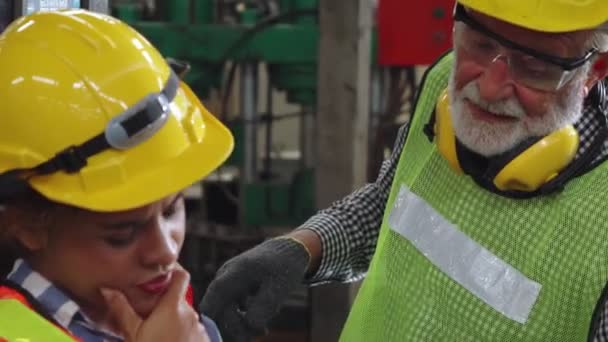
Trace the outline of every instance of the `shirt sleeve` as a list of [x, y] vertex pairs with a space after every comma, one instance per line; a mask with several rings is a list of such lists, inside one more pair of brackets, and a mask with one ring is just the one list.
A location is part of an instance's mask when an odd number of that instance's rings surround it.
[[209, 337], [209, 341], [212, 342], [222, 342], [222, 339], [218, 328], [214, 321], [207, 317], [201, 314], [200, 317], [200, 321], [201, 323], [204, 327]]
[[384, 161], [376, 181], [366, 185], [342, 199], [335, 202], [328, 208], [320, 211], [297, 229], [309, 229], [315, 231], [321, 238], [323, 254], [319, 269], [308, 281], [311, 285], [331, 281], [350, 282], [360, 280], [366, 273], [375, 249], [382, 221], [384, 211], [397, 165], [404, 145], [408, 129], [407, 124], [400, 128], [390, 158]]

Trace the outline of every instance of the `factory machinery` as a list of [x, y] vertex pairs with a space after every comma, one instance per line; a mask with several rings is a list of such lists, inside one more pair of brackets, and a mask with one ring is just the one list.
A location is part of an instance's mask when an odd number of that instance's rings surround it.
[[[221, 264], [231, 257], [269, 238], [294, 228], [315, 213], [314, 194], [314, 136], [319, 26], [317, 20], [317, 0], [252, 0], [246, 1], [175, 0], [171, 1], [112, 1], [112, 14], [133, 26], [154, 44], [164, 55], [190, 64], [185, 79], [194, 91], [231, 130], [235, 138], [235, 150], [226, 164], [199, 185], [202, 196], [189, 196], [189, 235], [182, 254], [182, 264], [191, 271], [193, 284], [200, 296]], [[303, 288], [292, 295], [270, 328], [276, 337], [277, 331], [297, 332], [304, 337], [308, 330], [309, 315], [308, 292]], [[273, 129], [279, 120], [297, 120], [299, 139], [296, 153], [276, 153]], [[273, 107], [278, 92], [297, 110], [287, 113]]]

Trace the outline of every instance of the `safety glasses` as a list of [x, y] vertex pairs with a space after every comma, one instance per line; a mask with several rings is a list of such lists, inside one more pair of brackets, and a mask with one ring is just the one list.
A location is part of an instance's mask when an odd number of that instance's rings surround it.
[[588, 62], [598, 51], [594, 49], [588, 50], [582, 57], [572, 58], [562, 58], [546, 54], [516, 43], [493, 32], [470, 16], [464, 6], [457, 4], [454, 15], [455, 25], [455, 48], [463, 51], [478, 64], [486, 66], [502, 58], [508, 65], [511, 75], [515, 81], [528, 87], [544, 91], [556, 91], [571, 80], [575, 74], [576, 69]]

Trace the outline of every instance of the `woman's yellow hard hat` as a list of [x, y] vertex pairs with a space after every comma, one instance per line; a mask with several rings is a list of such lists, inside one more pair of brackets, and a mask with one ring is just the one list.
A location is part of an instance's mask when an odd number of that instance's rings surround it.
[[533, 30], [545, 32], [566, 32], [596, 28], [602, 24], [608, 22], [608, 0], [458, 0], [459, 3], [471, 9], [513, 24]]
[[133, 29], [115, 18], [82, 10], [37, 13], [19, 18], [0, 37], [0, 176], [25, 177], [30, 186], [50, 200], [96, 211], [113, 211], [131, 209], [153, 202], [185, 188], [208, 174], [223, 162], [233, 150], [233, 139], [228, 129], [209, 113], [185, 83], [181, 82], [161, 55], [147, 40]]

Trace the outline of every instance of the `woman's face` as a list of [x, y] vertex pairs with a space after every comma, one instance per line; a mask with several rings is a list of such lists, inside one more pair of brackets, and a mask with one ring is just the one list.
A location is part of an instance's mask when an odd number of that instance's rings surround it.
[[49, 229], [39, 230], [38, 247], [34, 249], [29, 261], [35, 269], [71, 296], [94, 321], [106, 320], [105, 304], [99, 290], [103, 287], [119, 290], [125, 295], [136, 312], [143, 317], [148, 316], [151, 312], [169, 283], [171, 272], [177, 264], [178, 256], [184, 240], [185, 230], [185, 213], [183, 196], [179, 194], [170, 196], [140, 208], [118, 212], [104, 213], [70, 208], [53, 211]]

